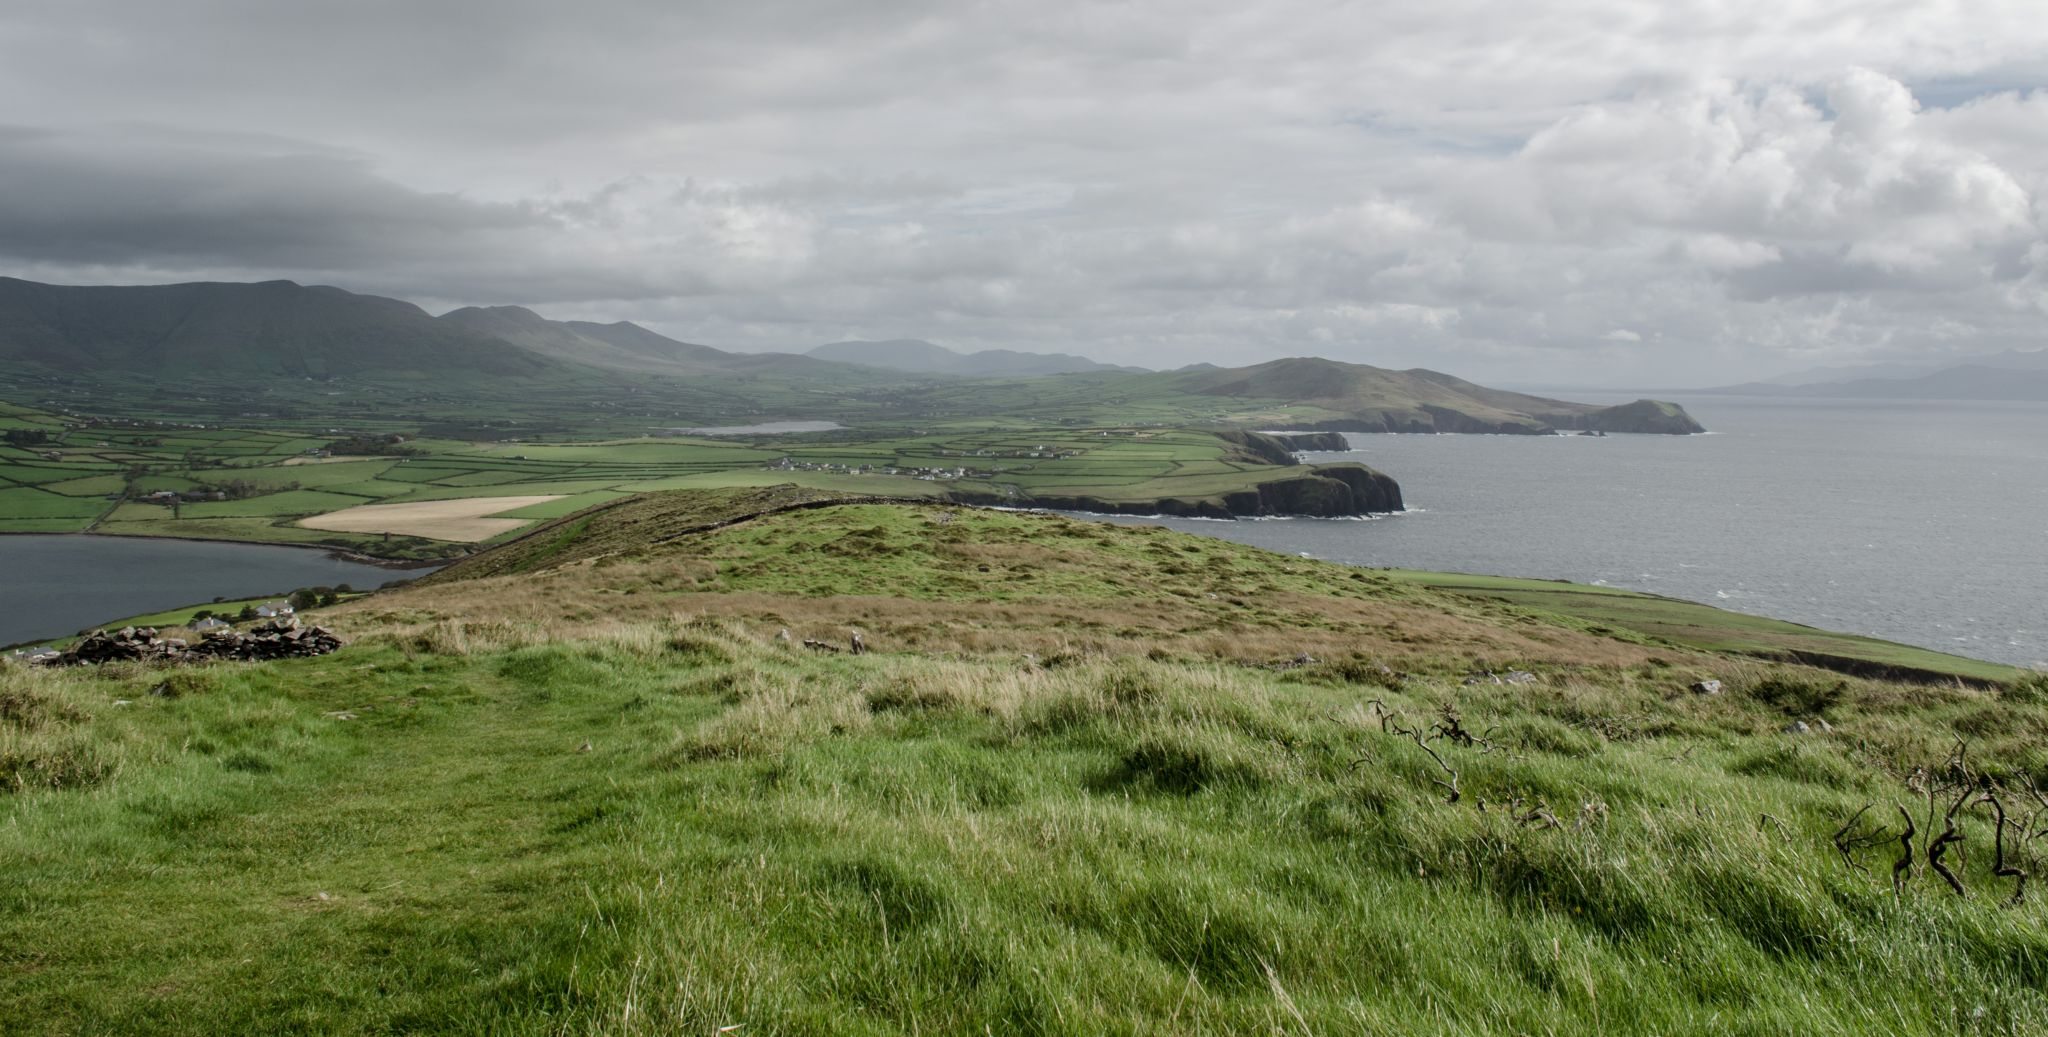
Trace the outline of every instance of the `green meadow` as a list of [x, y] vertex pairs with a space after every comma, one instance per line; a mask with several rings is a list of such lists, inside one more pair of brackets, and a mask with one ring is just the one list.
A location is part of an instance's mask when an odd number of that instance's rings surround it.
[[[1516, 586], [1437, 586], [1421, 575], [1355, 570], [1161, 530], [930, 505], [834, 503], [820, 493], [731, 490], [638, 498], [563, 519], [420, 583], [316, 613], [353, 643], [327, 658], [175, 669], [0, 670], [0, 1029], [10, 1033], [1053, 1034], [2037, 1034], [2048, 1028], [2048, 901], [2012, 871], [2040, 874], [2048, 684], [2016, 673], [1985, 687], [1855, 677], [1617, 630], [1572, 602], [1518, 603]], [[1466, 683], [1473, 670], [1530, 673], [1524, 684]]]

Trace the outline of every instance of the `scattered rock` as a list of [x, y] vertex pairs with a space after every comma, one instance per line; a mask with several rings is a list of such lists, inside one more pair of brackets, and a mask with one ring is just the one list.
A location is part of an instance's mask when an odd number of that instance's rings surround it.
[[1502, 674], [1496, 674], [1490, 671], [1478, 671], [1468, 674], [1462, 682], [1466, 686], [1487, 684], [1500, 685], [1528, 685], [1541, 683], [1541, 679], [1535, 674], [1528, 671], [1512, 670]]
[[575, 751], [579, 753], [587, 753], [592, 751], [592, 743], [588, 741], [584, 741]]
[[1812, 729], [1805, 721], [1795, 721], [1782, 729], [1782, 733], [1790, 735], [1796, 735], [1809, 733]]
[[153, 628], [126, 627], [113, 633], [96, 630], [68, 649], [44, 661], [46, 665], [95, 665], [115, 662], [148, 661], [175, 662], [226, 659], [252, 661], [324, 655], [340, 648], [344, 642], [323, 627], [301, 627], [296, 618], [287, 617], [255, 625], [246, 632], [228, 631], [208, 637], [196, 646], [177, 638], [160, 639]]
[[1696, 682], [1689, 686], [1689, 690], [1696, 694], [1707, 695], [1719, 694], [1722, 690], [1723, 686], [1721, 681], [1713, 679], [1709, 679]]

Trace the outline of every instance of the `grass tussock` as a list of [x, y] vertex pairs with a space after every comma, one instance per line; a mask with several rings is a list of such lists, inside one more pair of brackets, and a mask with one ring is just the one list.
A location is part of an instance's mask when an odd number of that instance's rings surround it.
[[[2048, 898], [2014, 893], [2013, 869], [2048, 875], [2032, 783], [2048, 789], [2048, 696], [2024, 681], [2003, 691], [1887, 682], [1623, 641], [1577, 656], [1593, 634], [1493, 602], [1428, 615], [1427, 595], [1386, 581], [1345, 579], [1316, 612], [1309, 567], [1163, 534], [1090, 531], [1036, 542], [1032, 517], [939, 524], [824, 511], [726, 527], [749, 546], [670, 529], [725, 589], [663, 583], [660, 557], [624, 558], [597, 575], [564, 546], [519, 575], [432, 586], [335, 610], [352, 645], [331, 657], [188, 670], [0, 671], [0, 1000], [9, 1032], [982, 1033], [1255, 1033], [2036, 1034], [2048, 1029]], [[827, 596], [844, 564], [866, 567], [865, 594]], [[1943, 857], [1962, 895], [1931, 867], [1929, 837], [1954, 822]], [[1914, 822], [1913, 851], [1894, 888], [1902, 807]], [[1466, 683], [1472, 671], [1513, 671], [1534, 681]], [[962, 568], [927, 573], [930, 541]], [[866, 534], [841, 552], [822, 550], [847, 525]], [[2007, 823], [1973, 794], [2004, 793]], [[1056, 588], [993, 591], [994, 580]]]
[[98, 784], [113, 774], [118, 762], [117, 747], [102, 745], [81, 728], [93, 718], [78, 682], [58, 672], [0, 663], [0, 793], [18, 793], [35, 789], [78, 789]]

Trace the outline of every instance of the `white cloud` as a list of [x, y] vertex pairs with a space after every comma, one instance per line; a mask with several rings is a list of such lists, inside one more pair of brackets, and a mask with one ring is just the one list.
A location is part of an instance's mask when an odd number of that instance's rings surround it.
[[2048, 27], [2031, 1], [1871, 5], [1865, 0], [1553, 0], [1507, 8], [1482, 0], [1403, 6], [1329, 0], [938, 3], [772, 0], [746, 5], [618, 0], [388, 0], [280, 5], [261, 0], [23, 0], [0, 15], [0, 123], [24, 127], [0, 145], [0, 273], [79, 280], [292, 276], [448, 303], [522, 301], [571, 316], [635, 318], [713, 344], [789, 348], [858, 327], [977, 345], [1078, 350], [1125, 362], [1250, 361], [1293, 351], [1454, 370], [1477, 378], [1724, 380], [1814, 358], [2032, 343], [2048, 297]]

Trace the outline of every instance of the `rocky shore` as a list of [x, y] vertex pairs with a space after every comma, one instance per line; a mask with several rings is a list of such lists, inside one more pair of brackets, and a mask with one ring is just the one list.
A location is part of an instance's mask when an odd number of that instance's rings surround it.
[[960, 503], [1141, 516], [1146, 515], [1224, 519], [1283, 516], [1333, 518], [1392, 513], [1404, 510], [1400, 487], [1394, 479], [1363, 464], [1346, 462], [1322, 465], [1294, 465], [1275, 478], [1241, 490], [1200, 498], [1167, 497], [1153, 500], [1108, 500], [1091, 496], [1046, 495], [1003, 498], [985, 494], [954, 492], [948, 498]]

